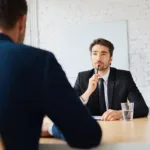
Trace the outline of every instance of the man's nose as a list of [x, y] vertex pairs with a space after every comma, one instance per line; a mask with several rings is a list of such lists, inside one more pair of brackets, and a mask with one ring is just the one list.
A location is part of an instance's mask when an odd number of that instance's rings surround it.
[[102, 59], [101, 55], [97, 55], [97, 61], [101, 61]]

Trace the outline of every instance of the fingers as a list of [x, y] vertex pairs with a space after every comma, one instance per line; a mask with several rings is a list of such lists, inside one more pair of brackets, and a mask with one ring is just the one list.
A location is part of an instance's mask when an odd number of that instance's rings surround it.
[[95, 73], [89, 80], [90, 85], [91, 84], [93, 83], [97, 84], [99, 80], [97, 75]]
[[115, 117], [114, 113], [112, 113], [107, 117], [107, 121], [112, 121], [116, 118]]
[[122, 117], [122, 112], [121, 111], [113, 110], [110, 109], [106, 111], [102, 116], [102, 121], [109, 121], [120, 120]]
[[99, 80], [98, 76], [99, 78], [99, 75], [95, 74], [90, 78], [90, 81], [93, 81], [98, 82]]
[[112, 110], [111, 109], [107, 111], [102, 115], [102, 121], [111, 121], [118, 120], [119, 116], [120, 115], [118, 111]]
[[111, 115], [112, 111], [111, 110], [107, 110], [102, 116], [102, 120], [105, 121], [107, 121], [108, 117]]
[[94, 74], [89, 80], [88, 88], [87, 91], [91, 93], [96, 89], [99, 79], [98, 77], [100, 76], [98, 74]]

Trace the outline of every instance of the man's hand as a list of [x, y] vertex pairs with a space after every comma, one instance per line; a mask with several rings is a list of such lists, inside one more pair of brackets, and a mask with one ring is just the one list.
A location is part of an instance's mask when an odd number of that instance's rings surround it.
[[87, 101], [92, 93], [93, 93], [97, 86], [99, 78], [99, 75], [98, 74], [94, 74], [89, 80], [88, 88], [87, 89], [83, 95], [81, 97], [83, 101]]
[[93, 93], [95, 90], [97, 86], [99, 79], [99, 75], [98, 74], [94, 74], [89, 80], [88, 88], [87, 91], [90, 91], [88, 92]]
[[122, 117], [122, 111], [120, 110], [114, 110], [110, 109], [106, 111], [102, 116], [102, 121], [111, 121], [120, 120]]
[[43, 122], [41, 132], [41, 136], [46, 137], [46, 136], [50, 136], [50, 133], [48, 131], [49, 128], [53, 126], [53, 123], [46, 115], [43, 120]]

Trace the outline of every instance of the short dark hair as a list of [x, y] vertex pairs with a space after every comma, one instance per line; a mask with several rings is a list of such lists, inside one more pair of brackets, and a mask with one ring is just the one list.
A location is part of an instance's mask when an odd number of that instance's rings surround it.
[[97, 38], [99, 39], [95, 39], [91, 44], [89, 48], [91, 53], [92, 51], [93, 46], [98, 44], [99, 45], [105, 46], [109, 48], [110, 55], [112, 58], [114, 47], [114, 46], [111, 42], [107, 40], [102, 38]]
[[13, 28], [19, 18], [24, 15], [27, 14], [27, 4], [26, 0], [0, 0], [0, 25], [2, 28], [9, 29]]

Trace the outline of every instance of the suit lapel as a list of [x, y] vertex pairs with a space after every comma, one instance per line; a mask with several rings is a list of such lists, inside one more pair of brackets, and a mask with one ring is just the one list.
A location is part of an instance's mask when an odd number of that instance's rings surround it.
[[107, 90], [108, 94], [109, 108], [110, 110], [112, 107], [112, 102], [113, 98], [114, 88], [116, 77], [116, 69], [114, 68], [110, 68], [110, 74], [108, 79], [108, 83], [107, 88], [108, 86], [108, 92]]

